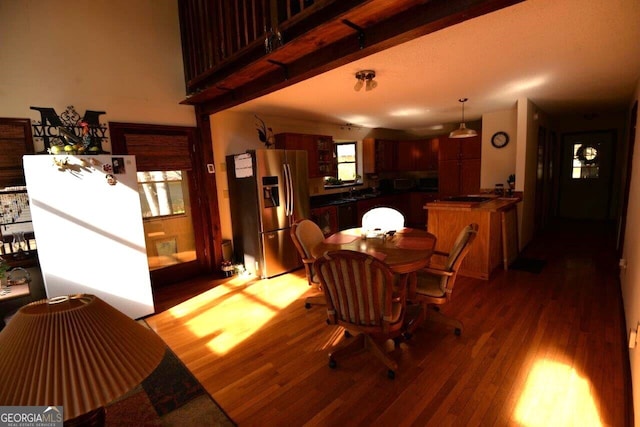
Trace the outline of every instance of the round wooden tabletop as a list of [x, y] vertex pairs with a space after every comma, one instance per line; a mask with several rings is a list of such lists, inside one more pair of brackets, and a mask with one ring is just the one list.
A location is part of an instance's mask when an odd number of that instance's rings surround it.
[[351, 250], [369, 254], [385, 262], [396, 273], [411, 273], [427, 266], [434, 249], [436, 241], [436, 236], [423, 230], [404, 228], [397, 231], [393, 236], [379, 237], [364, 237], [362, 228], [353, 228], [333, 234], [311, 249], [312, 256], [318, 258], [328, 251], [341, 250]]

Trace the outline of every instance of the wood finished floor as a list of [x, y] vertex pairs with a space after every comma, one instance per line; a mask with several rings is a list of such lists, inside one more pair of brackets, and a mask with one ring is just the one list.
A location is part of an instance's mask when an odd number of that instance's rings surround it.
[[548, 260], [541, 274], [501, 269], [490, 282], [460, 277], [454, 292], [454, 300], [441, 311], [462, 320], [466, 328], [461, 338], [439, 325], [427, 324], [416, 332], [412, 340], [393, 351], [401, 364], [394, 381], [387, 378], [385, 367], [366, 352], [338, 362], [337, 370], [329, 369], [326, 356], [332, 344], [343, 339], [341, 328], [326, 325], [323, 307], [304, 309], [304, 296], [311, 293], [301, 271], [269, 280], [248, 281], [235, 278], [208, 290], [215, 283], [202, 280], [162, 290], [156, 297], [166, 308], [195, 292], [200, 294], [146, 320], [166, 342], [239, 426], [351, 425], [375, 426], [503, 426], [586, 426], [591, 425], [628, 426], [631, 403], [626, 342], [612, 229], [601, 224], [563, 222], [552, 226], [527, 248], [524, 255]]

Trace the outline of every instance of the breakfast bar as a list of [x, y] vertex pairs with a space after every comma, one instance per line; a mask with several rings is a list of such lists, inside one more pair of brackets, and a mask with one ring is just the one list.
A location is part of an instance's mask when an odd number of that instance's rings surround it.
[[[517, 197], [497, 197], [490, 195], [454, 197], [430, 202], [425, 204], [424, 209], [428, 210], [427, 231], [437, 236], [436, 251], [449, 252], [453, 246], [458, 233], [467, 225], [471, 223], [478, 223], [479, 230], [475, 241], [461, 266], [459, 274], [480, 279], [488, 280], [492, 272], [502, 264], [505, 268], [517, 257], [518, 251], [517, 222], [517, 204], [521, 199]], [[444, 260], [439, 257], [433, 256], [431, 262], [433, 266], [443, 268]]]

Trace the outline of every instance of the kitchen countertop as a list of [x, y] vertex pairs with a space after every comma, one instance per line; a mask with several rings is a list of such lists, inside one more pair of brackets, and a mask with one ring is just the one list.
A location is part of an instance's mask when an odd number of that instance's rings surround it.
[[377, 193], [368, 192], [360, 193], [356, 192], [356, 195], [350, 196], [346, 193], [327, 194], [323, 195], [311, 196], [310, 203], [312, 209], [321, 207], [354, 203], [360, 200], [366, 200], [401, 194], [408, 194], [417, 192], [422, 193], [429, 193], [437, 195], [437, 191], [435, 192], [432, 190], [428, 189], [414, 188], [416, 189], [381, 192]]
[[[459, 210], [464, 211], [477, 210], [493, 212], [501, 212], [509, 209], [522, 200], [520, 197], [499, 197], [491, 195], [480, 195], [478, 196], [469, 196], [467, 200], [463, 201], [447, 200], [438, 200], [426, 203], [425, 208], [429, 210]], [[478, 201], [471, 200], [476, 197], [480, 198]], [[490, 199], [488, 200], [484, 200], [485, 197]]]
[[368, 195], [366, 196], [351, 197], [337, 196], [332, 197], [326, 196], [314, 196], [316, 197], [315, 201], [313, 196], [311, 199], [311, 209], [316, 208], [354, 203], [359, 200], [372, 199], [380, 196], [378, 195]]

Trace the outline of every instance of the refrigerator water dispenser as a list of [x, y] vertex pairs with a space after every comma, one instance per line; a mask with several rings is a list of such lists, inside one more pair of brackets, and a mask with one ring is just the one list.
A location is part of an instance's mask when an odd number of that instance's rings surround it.
[[278, 176], [267, 176], [262, 178], [263, 190], [264, 208], [270, 208], [277, 207], [280, 205], [279, 201]]

